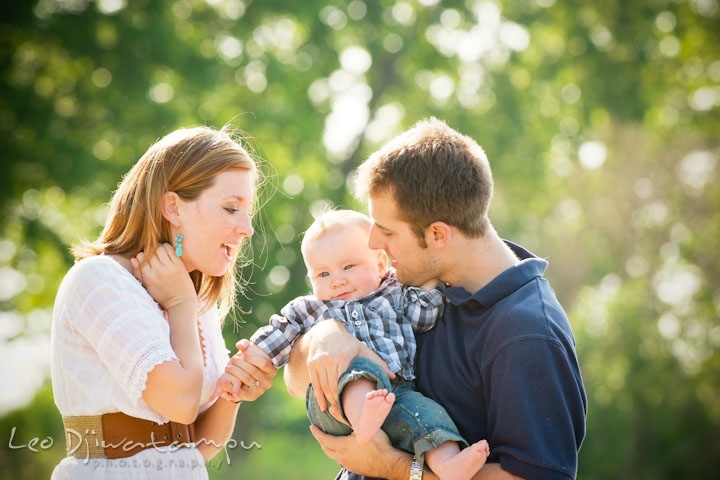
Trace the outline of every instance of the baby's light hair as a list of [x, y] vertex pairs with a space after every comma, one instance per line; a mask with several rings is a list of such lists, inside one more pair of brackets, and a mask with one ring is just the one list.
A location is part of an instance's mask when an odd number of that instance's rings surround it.
[[301, 251], [304, 257], [312, 244], [328, 232], [352, 226], [357, 226], [369, 233], [372, 223], [368, 216], [352, 210], [329, 210], [316, 216], [314, 221], [304, 234], [301, 244]]

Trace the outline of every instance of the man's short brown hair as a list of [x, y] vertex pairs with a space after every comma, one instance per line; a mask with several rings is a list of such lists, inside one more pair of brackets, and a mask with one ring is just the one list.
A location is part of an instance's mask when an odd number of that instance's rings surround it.
[[451, 128], [444, 122], [433, 117], [419, 122], [409, 130], [393, 139], [372, 155], [359, 167], [355, 183], [357, 197], [363, 199], [386, 191], [392, 195], [405, 221], [411, 224], [414, 232], [424, 246], [424, 231], [432, 222], [441, 221], [457, 228], [467, 236], [474, 238], [484, 235], [489, 225], [488, 210], [493, 191], [493, 183], [488, 160], [482, 148], [472, 139]]

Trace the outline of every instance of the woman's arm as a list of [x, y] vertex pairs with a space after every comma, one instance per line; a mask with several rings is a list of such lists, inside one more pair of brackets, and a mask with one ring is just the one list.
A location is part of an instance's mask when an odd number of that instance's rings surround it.
[[173, 349], [179, 360], [174, 360], [156, 365], [148, 374], [145, 389], [142, 394], [143, 398], [152, 409], [172, 421], [185, 424], [192, 423], [197, 417], [203, 379], [203, 362], [199, 339], [197, 323], [197, 302], [193, 304], [181, 305], [168, 309], [168, 322], [170, 326], [170, 341]]
[[[229, 361], [225, 371], [236, 376], [240, 375], [243, 385], [238, 395], [241, 401], [252, 401], [256, 399], [272, 386], [272, 380], [277, 371], [264, 351], [244, 338], [235, 344], [239, 351]], [[221, 396], [210, 408], [198, 416], [195, 426], [197, 442], [197, 447], [206, 460], [210, 460], [222, 449], [232, 434], [238, 409], [241, 402], [235, 403], [226, 399]], [[254, 382], [257, 381], [257, 385], [251, 386]]]
[[145, 260], [143, 252], [131, 260], [134, 275], [138, 278], [158, 304], [166, 310], [170, 333], [170, 343], [178, 359], [161, 363], [155, 366], [148, 374], [142, 397], [152, 409], [172, 421], [187, 424], [192, 423], [197, 417], [203, 378], [203, 360], [197, 324], [198, 301], [193, 284], [182, 261], [175, 255], [172, 247], [168, 244], [162, 244], [151, 258]]
[[219, 451], [223, 449], [226, 443], [231, 437], [235, 424], [238, 408], [241, 402], [235, 403], [218, 397], [218, 400], [209, 408], [198, 416], [195, 423], [196, 446], [207, 462], [213, 458]]

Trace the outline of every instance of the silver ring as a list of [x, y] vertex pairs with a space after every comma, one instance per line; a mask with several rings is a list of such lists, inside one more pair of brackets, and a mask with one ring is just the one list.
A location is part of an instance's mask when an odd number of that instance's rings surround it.
[[254, 388], [260, 385], [260, 382], [257, 380], [255, 380], [250, 386], [250, 388]]

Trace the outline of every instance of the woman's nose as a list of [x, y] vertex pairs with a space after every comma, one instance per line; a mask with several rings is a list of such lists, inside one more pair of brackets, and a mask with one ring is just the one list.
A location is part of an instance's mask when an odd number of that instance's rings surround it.
[[251, 220], [249, 214], [241, 215], [241, 218], [235, 228], [235, 232], [239, 235], [243, 237], [249, 237], [253, 235], [254, 231]]

